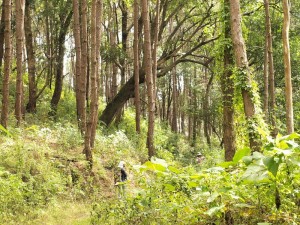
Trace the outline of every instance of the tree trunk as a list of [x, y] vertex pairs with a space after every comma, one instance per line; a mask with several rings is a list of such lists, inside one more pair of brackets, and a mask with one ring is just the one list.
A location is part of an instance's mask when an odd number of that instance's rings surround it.
[[134, 44], [133, 48], [134, 54], [134, 76], [135, 88], [134, 86], [135, 94], [135, 103], [136, 113], [135, 117], [136, 123], [136, 132], [139, 133], [140, 133], [140, 121], [141, 109], [140, 102], [139, 83], [139, 26], [138, 22], [139, 16], [139, 2], [138, 0], [134, 0]]
[[173, 102], [172, 113], [172, 125], [171, 127], [173, 132], [177, 133], [178, 131], [177, 119], [178, 111], [177, 94], [177, 82], [176, 67], [174, 67], [172, 71], [172, 79], [173, 83], [172, 88], [172, 98]]
[[267, 44], [268, 66], [269, 72], [268, 76], [269, 80], [268, 79], [269, 87], [270, 107], [269, 106], [271, 124], [272, 126], [271, 128], [272, 132], [271, 132], [273, 137], [275, 138], [276, 137], [278, 132], [276, 124], [275, 109], [275, 92], [274, 71], [273, 52], [272, 33], [271, 28], [271, 24], [269, 8], [269, 0], [264, 0], [265, 14], [266, 34]]
[[56, 117], [58, 104], [61, 97], [62, 90], [63, 84], [63, 73], [64, 63], [65, 47], [64, 45], [68, 29], [71, 22], [72, 16], [72, 11], [65, 15], [67, 16], [64, 18], [65, 14], [60, 16], [61, 20], [58, 42], [58, 52], [56, 60], [56, 69], [55, 86], [53, 95], [51, 100], [50, 107], [51, 105], [51, 110], [49, 113], [50, 116]]
[[149, 158], [150, 158], [155, 155], [154, 140], [154, 123], [155, 103], [153, 93], [154, 93], [153, 88], [153, 81], [152, 64], [151, 43], [150, 24], [149, 15], [148, 2], [147, 0], [143, 0], [141, 1], [142, 5], [142, 14], [144, 25], [144, 55], [145, 59], [144, 60], [145, 66], [146, 78], [148, 102], [148, 129], [147, 142], [148, 154]]
[[243, 99], [245, 116], [246, 116], [248, 127], [248, 133], [249, 137], [250, 147], [253, 151], [260, 151], [260, 142], [258, 133], [255, 127], [257, 122], [255, 116], [255, 106], [252, 98], [253, 94], [252, 95], [253, 90], [251, 82], [251, 78], [246, 51], [246, 48], [242, 34], [241, 21], [240, 4], [239, 0], [230, 0], [231, 29], [231, 33], [235, 57], [236, 64], [238, 68], [238, 79], [242, 82], [241, 86], [241, 90]]
[[17, 121], [17, 126], [20, 126], [21, 120], [23, 118], [22, 114], [23, 108], [22, 104], [23, 102], [23, 68], [22, 64], [23, 58], [24, 33], [24, 15], [25, 1], [23, 0], [17, 0], [15, 1], [16, 13], [16, 44], [17, 66], [17, 70], [16, 89], [15, 110], [15, 114]]
[[[204, 134], [206, 138], [208, 146], [211, 146], [210, 134], [209, 130], [210, 126], [209, 119], [210, 121], [209, 110], [209, 94], [213, 79], [214, 76], [213, 73], [212, 73], [207, 84], [204, 98], [203, 105], [204, 125], [203, 123], [204, 129]], [[205, 73], [207, 73], [206, 67], [205, 69]]]
[[1, 120], [1, 125], [6, 128], [7, 128], [8, 117], [9, 111], [9, 80], [11, 69], [11, 0], [4, 0], [5, 14], [4, 21], [5, 25], [4, 34], [5, 45], [4, 62], [4, 73], [2, 91], [2, 101]]
[[[1, 16], [0, 31], [0, 70], [2, 67], [3, 56], [4, 50], [4, 30], [5, 26], [4, 19], [5, 13], [4, 0], [2, 3], [2, 12]], [[2, 77], [2, 74], [0, 74], [0, 77]]]
[[92, 136], [92, 131], [95, 126], [95, 123], [98, 123], [96, 118], [98, 109], [98, 82], [99, 80], [98, 75], [99, 57], [100, 51], [99, 53], [100, 47], [99, 45], [100, 41], [100, 36], [99, 32], [101, 22], [99, 16], [101, 12], [98, 11], [102, 9], [100, 5], [100, 9], [98, 4], [102, 5], [101, 4], [100, 0], [92, 0], [91, 21], [91, 65], [91, 95], [90, 99], [91, 99], [90, 105], [89, 116], [86, 126], [85, 139], [84, 150], [86, 158], [92, 168], [93, 163], [92, 150], [93, 143]]
[[284, 61], [285, 83], [285, 88], [286, 110], [286, 119], [287, 133], [290, 134], [294, 132], [293, 111], [293, 104], [292, 91], [291, 70], [290, 51], [289, 42], [289, 38], [290, 16], [290, 4], [289, 0], [283, 0], [283, 7], [284, 17], [282, 34], [284, 51]]
[[[224, 46], [224, 70], [223, 75], [221, 78], [221, 84], [223, 99], [223, 140], [225, 152], [225, 161], [232, 161], [233, 158], [236, 151], [235, 137], [234, 122], [234, 105], [233, 101], [234, 97], [234, 82], [232, 76], [232, 69], [234, 64], [233, 55], [232, 42]], [[225, 39], [230, 39], [230, 28], [229, 5], [229, 0], [225, 0], [224, 5], [224, 12], [226, 16], [224, 21], [225, 25]]]
[[25, 27], [25, 36], [26, 46], [27, 56], [28, 70], [28, 74], [29, 98], [26, 107], [27, 112], [31, 113], [35, 113], [36, 111], [37, 90], [36, 81], [36, 64], [35, 57], [34, 44], [32, 30], [31, 26], [32, 22], [31, 15], [30, 0], [26, 0], [25, 3], [25, 21], [24, 19]]

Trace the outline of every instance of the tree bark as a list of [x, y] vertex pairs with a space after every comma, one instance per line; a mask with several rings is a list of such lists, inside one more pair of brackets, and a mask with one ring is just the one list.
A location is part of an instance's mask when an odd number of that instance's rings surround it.
[[73, 12], [71, 11], [67, 14], [64, 13], [66, 12], [62, 12], [62, 14], [60, 17], [60, 23], [61, 21], [58, 42], [58, 52], [56, 60], [56, 69], [55, 86], [53, 94], [50, 105], [51, 106], [51, 110], [49, 113], [50, 116], [56, 117], [57, 112], [57, 108], [60, 100], [63, 86], [63, 73], [64, 63], [65, 47], [64, 45], [68, 29], [71, 22]]
[[[5, 12], [4, 1], [2, 3], [2, 12], [1, 16], [0, 31], [0, 68], [2, 68], [3, 57], [4, 51], [4, 30], [5, 26], [4, 21]], [[2, 77], [1, 73], [0, 76], [1, 77]]]
[[275, 138], [276, 137], [278, 132], [276, 124], [275, 109], [275, 92], [274, 71], [273, 52], [272, 33], [271, 28], [271, 24], [269, 8], [269, 0], [264, 0], [265, 14], [266, 34], [267, 43], [268, 67], [268, 80], [269, 88], [266, 89], [269, 90], [270, 104], [269, 110], [270, 112], [270, 119], [272, 127], [271, 128], [272, 132], [271, 132], [273, 137]]
[[25, 1], [23, 0], [17, 0], [15, 1], [16, 13], [16, 44], [17, 66], [17, 72], [16, 89], [15, 110], [15, 114], [17, 121], [17, 126], [20, 126], [21, 121], [23, 117], [22, 115], [23, 107], [23, 68], [22, 64], [23, 58], [24, 33], [24, 17]]
[[32, 30], [31, 25], [32, 24], [31, 11], [30, 0], [26, 0], [25, 3], [25, 21], [24, 19], [25, 27], [25, 38], [26, 44], [27, 58], [28, 68], [29, 98], [26, 107], [27, 112], [31, 113], [35, 113], [36, 111], [37, 92], [36, 79], [36, 64], [34, 46]]
[[173, 80], [172, 87], [172, 98], [173, 102], [172, 113], [172, 122], [171, 127], [173, 132], [177, 133], [178, 131], [177, 119], [178, 111], [177, 93], [177, 82], [176, 67], [174, 67], [172, 71], [172, 82]]
[[[236, 151], [235, 137], [234, 120], [234, 105], [233, 101], [234, 97], [234, 82], [232, 76], [232, 69], [234, 64], [233, 55], [232, 42], [224, 46], [224, 70], [223, 74], [221, 78], [221, 86], [223, 98], [223, 140], [225, 152], [225, 161], [232, 161], [233, 158]], [[231, 32], [230, 31], [229, 3], [229, 0], [225, 0], [224, 5], [225, 20], [224, 22], [225, 30], [224, 28], [225, 36], [226, 40], [230, 39]]]
[[283, 7], [284, 17], [282, 35], [283, 40], [284, 56], [284, 61], [285, 83], [285, 88], [286, 110], [286, 119], [287, 133], [290, 134], [294, 132], [293, 111], [293, 104], [292, 91], [291, 70], [290, 52], [289, 39], [290, 16], [290, 4], [289, 0], [283, 0]]
[[11, 69], [11, 50], [12, 52], [11, 45], [11, 0], [4, 0], [5, 14], [4, 21], [5, 25], [4, 34], [5, 45], [4, 62], [4, 73], [2, 91], [2, 100], [1, 121], [1, 125], [5, 128], [7, 128], [8, 117], [9, 111], [9, 80]]
[[139, 2], [138, 0], [134, 0], [134, 44], [133, 48], [134, 54], [134, 80], [135, 84], [134, 88], [135, 96], [135, 105], [136, 113], [135, 117], [136, 125], [136, 132], [139, 133], [140, 133], [141, 130], [140, 125], [140, 121], [141, 109], [140, 102], [139, 83], [139, 21], [138, 23], [139, 15]]
[[154, 93], [153, 88], [153, 81], [152, 64], [151, 43], [150, 25], [149, 14], [148, 2], [147, 0], [143, 0], [141, 1], [142, 11], [142, 16], [144, 24], [144, 58], [146, 77], [147, 92], [148, 106], [148, 130], [147, 141], [148, 155], [149, 159], [153, 156], [155, 155], [154, 140], [154, 134], [155, 104], [153, 93]]
[[253, 90], [251, 82], [251, 78], [246, 51], [246, 48], [242, 34], [241, 21], [240, 4], [240, 0], [230, 0], [230, 5], [231, 27], [231, 33], [234, 51], [236, 64], [238, 68], [238, 78], [242, 82], [241, 87], [242, 96], [243, 98], [244, 110], [247, 121], [248, 127], [248, 133], [249, 137], [250, 147], [253, 151], [260, 151], [260, 145], [259, 136], [255, 127], [256, 120], [255, 115], [255, 106], [252, 97], [252, 92]]

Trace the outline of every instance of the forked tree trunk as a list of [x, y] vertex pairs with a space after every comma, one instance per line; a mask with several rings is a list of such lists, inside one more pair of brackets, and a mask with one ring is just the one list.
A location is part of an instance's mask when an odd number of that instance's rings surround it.
[[22, 117], [23, 105], [23, 68], [22, 64], [23, 58], [24, 33], [24, 17], [25, 1], [23, 0], [17, 0], [15, 1], [16, 13], [16, 44], [17, 66], [17, 70], [16, 89], [15, 110], [15, 115], [17, 120], [17, 124], [19, 127], [21, 122], [23, 115]]
[[6, 128], [7, 128], [8, 117], [9, 111], [9, 80], [11, 69], [11, 0], [4, 0], [5, 14], [4, 21], [5, 25], [4, 34], [5, 45], [4, 62], [4, 73], [2, 91], [2, 101], [1, 120], [1, 125]]
[[283, 0], [283, 7], [284, 17], [282, 35], [283, 40], [284, 56], [284, 61], [285, 83], [285, 88], [286, 110], [286, 119], [287, 133], [290, 134], [294, 132], [293, 111], [293, 103], [292, 92], [291, 71], [290, 51], [289, 42], [289, 37], [290, 15], [290, 4], [289, 0]]
[[251, 78], [246, 51], [246, 48], [242, 34], [241, 20], [240, 5], [240, 0], [230, 0], [231, 29], [231, 33], [235, 57], [236, 64], [238, 68], [238, 74], [239, 78], [242, 82], [241, 87], [245, 115], [247, 120], [249, 140], [252, 151], [260, 151], [260, 142], [258, 133], [255, 127], [256, 122], [255, 114], [256, 114], [255, 110], [255, 106], [252, 98], [252, 94], [253, 90], [251, 82]]
[[154, 140], [154, 123], [155, 103], [153, 93], [153, 81], [152, 64], [151, 43], [150, 26], [149, 13], [148, 4], [148, 0], [142, 0], [141, 2], [142, 10], [142, 14], [144, 25], [144, 55], [145, 59], [144, 60], [145, 66], [146, 78], [148, 102], [148, 129], [147, 142], [148, 154], [149, 158], [150, 158], [155, 155]]

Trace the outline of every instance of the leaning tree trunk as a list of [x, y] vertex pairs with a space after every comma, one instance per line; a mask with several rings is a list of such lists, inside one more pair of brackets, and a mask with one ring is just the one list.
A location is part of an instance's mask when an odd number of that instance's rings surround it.
[[287, 130], [288, 134], [294, 132], [293, 113], [293, 105], [292, 92], [291, 71], [290, 51], [289, 42], [289, 37], [290, 15], [290, 4], [289, 0], [283, 0], [283, 5], [284, 17], [282, 35], [283, 39], [284, 55], [284, 61], [285, 83], [285, 88], [286, 110], [286, 122]]
[[242, 34], [240, 4], [239, 0], [230, 0], [230, 5], [231, 27], [231, 33], [236, 64], [238, 68], [238, 78], [241, 82], [241, 90], [243, 99], [244, 109], [245, 115], [247, 120], [249, 140], [252, 151], [260, 151], [260, 145], [259, 136], [257, 131], [255, 127], [257, 122], [255, 116], [256, 112], [255, 111], [255, 106], [253, 100], [253, 90], [251, 82], [251, 78], [246, 51], [246, 48]]
[[36, 81], [36, 66], [35, 55], [33, 37], [31, 25], [32, 24], [31, 11], [30, 4], [30, 0], [26, 0], [25, 3], [25, 38], [26, 44], [27, 58], [28, 68], [29, 98], [26, 107], [27, 112], [31, 113], [35, 113], [36, 111], [37, 92]]
[[23, 0], [17, 0], [15, 1], [16, 9], [16, 44], [17, 66], [17, 72], [16, 89], [15, 110], [15, 114], [17, 121], [17, 125], [20, 126], [21, 120], [23, 116], [22, 117], [23, 105], [22, 107], [23, 99], [23, 70], [22, 66], [23, 56], [24, 32], [24, 15], [25, 1]]
[[7, 126], [9, 110], [9, 80], [11, 69], [11, 0], [4, 0], [5, 14], [4, 20], [5, 26], [4, 35], [5, 43], [4, 64], [4, 73], [2, 89], [2, 101], [1, 120], [1, 125], [6, 128]]
[[[223, 99], [223, 140], [225, 152], [225, 160], [230, 161], [232, 160], [236, 151], [235, 139], [234, 120], [234, 105], [233, 101], [234, 95], [234, 84], [232, 76], [232, 68], [234, 64], [233, 55], [232, 42], [224, 46], [224, 70], [223, 74], [221, 78], [221, 84]], [[230, 39], [230, 29], [229, 6], [229, 0], [225, 0], [224, 5], [224, 12], [226, 16], [224, 21], [225, 27], [225, 39]]]
[[148, 154], [149, 158], [150, 158], [155, 155], [154, 142], [154, 124], [155, 102], [153, 94], [153, 83], [152, 62], [151, 45], [150, 28], [149, 11], [148, 6], [148, 2], [147, 0], [143, 0], [141, 1], [142, 5], [142, 14], [144, 25], [144, 58], [146, 77], [147, 90], [148, 102], [148, 129], [147, 142]]

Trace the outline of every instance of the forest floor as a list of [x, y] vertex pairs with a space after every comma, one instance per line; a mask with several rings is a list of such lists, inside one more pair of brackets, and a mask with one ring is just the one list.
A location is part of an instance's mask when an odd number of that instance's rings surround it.
[[71, 225], [86, 225], [90, 224], [90, 214], [91, 208], [90, 204], [82, 202], [75, 201], [73, 202], [65, 201], [61, 200], [61, 202], [56, 202], [52, 205], [48, 207], [45, 211], [39, 213], [39, 214], [38, 218], [33, 221], [30, 222], [30, 224], [35, 225]]

